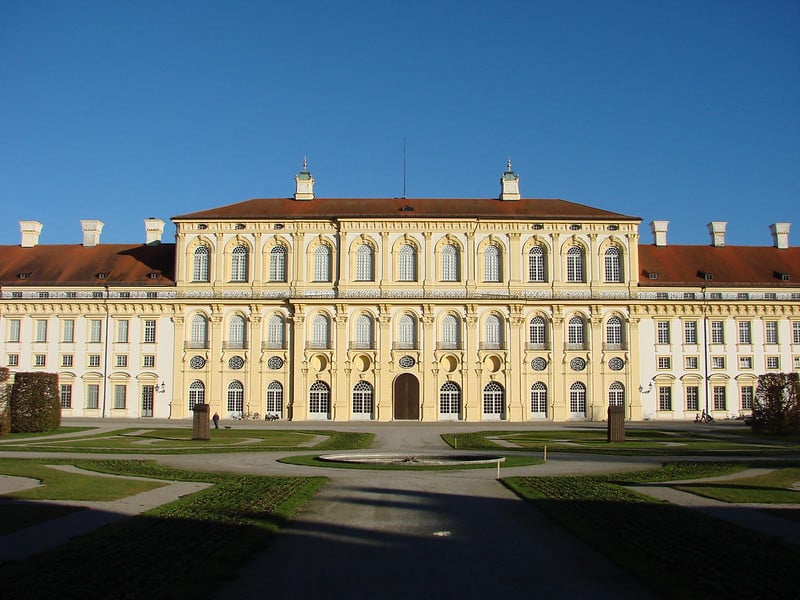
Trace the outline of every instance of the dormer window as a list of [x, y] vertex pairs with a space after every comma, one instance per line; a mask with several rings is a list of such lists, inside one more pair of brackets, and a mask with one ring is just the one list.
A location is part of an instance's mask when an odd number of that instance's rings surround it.
[[21, 272], [17, 274], [18, 278], [24, 280], [24, 279], [28, 279], [32, 273], [33, 272]]
[[156, 272], [151, 272], [147, 274], [150, 279], [157, 279], [160, 277], [160, 273]]
[[709, 272], [699, 271], [698, 270], [697, 275], [697, 276], [702, 279], [708, 281], [713, 280], [713, 274]]
[[790, 281], [791, 279], [791, 274], [785, 272], [781, 272], [775, 271], [774, 276], [778, 279], [782, 281]]
[[100, 272], [96, 274], [96, 277], [99, 279], [106, 279], [108, 275], [108, 273], [106, 272]]
[[653, 280], [657, 280], [659, 277], [659, 273], [655, 272], [646, 272], [648, 279]]
[[406, 205], [399, 209], [401, 212], [405, 212], [412, 211], [415, 209], [413, 207]]

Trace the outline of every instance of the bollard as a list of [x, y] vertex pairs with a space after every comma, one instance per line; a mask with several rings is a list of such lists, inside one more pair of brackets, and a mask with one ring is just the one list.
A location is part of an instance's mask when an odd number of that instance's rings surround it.
[[496, 477], [499, 481], [500, 477], [500, 466], [501, 460], [498, 459], [497, 464], [497, 477]]
[[454, 449], [457, 449], [457, 436], [454, 436]]
[[544, 449], [543, 461], [546, 462], [547, 460], [547, 448], [545, 444]]

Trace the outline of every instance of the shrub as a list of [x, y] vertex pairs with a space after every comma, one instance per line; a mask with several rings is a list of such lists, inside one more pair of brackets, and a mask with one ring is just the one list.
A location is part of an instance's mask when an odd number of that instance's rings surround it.
[[0, 437], [7, 436], [11, 430], [11, 425], [9, 405], [10, 384], [8, 383], [9, 375], [9, 369], [6, 367], [0, 367]]
[[38, 432], [55, 430], [60, 426], [61, 415], [57, 373], [42, 373], [20, 372], [15, 375], [10, 398], [10, 416], [12, 432]]
[[784, 434], [789, 433], [800, 433], [800, 403], [798, 397], [800, 386], [798, 382], [798, 373], [776, 373], [759, 376], [752, 414], [753, 418], [753, 429], [760, 432]]

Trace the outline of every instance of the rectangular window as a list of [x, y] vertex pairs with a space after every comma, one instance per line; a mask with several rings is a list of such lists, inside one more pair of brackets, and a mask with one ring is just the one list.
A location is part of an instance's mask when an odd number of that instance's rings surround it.
[[36, 367], [45, 367], [46, 365], [46, 354], [35, 354], [34, 357], [33, 366]]
[[48, 322], [44, 319], [37, 319], [35, 322], [35, 333], [34, 342], [47, 342], [47, 328]]
[[12, 291], [11, 296], [12, 294], [12, 298], [17, 299], [19, 299], [23, 297], [22, 292], [18, 291]]
[[100, 355], [98, 354], [89, 354], [87, 363], [89, 367], [99, 367], [100, 365]]
[[75, 319], [66, 319], [62, 321], [62, 342], [67, 343], [74, 343], [74, 337]]
[[737, 299], [744, 300], [748, 300], [749, 298], [749, 293], [745, 292], [741, 292], [737, 293]]
[[157, 292], [153, 291], [149, 291], [147, 292], [146, 293], [146, 297], [149, 299], [153, 299], [158, 297], [158, 296]]
[[86, 409], [97, 409], [99, 406], [99, 384], [87, 384]]
[[73, 367], [73, 355], [71, 354], [65, 354], [61, 356], [61, 367]]
[[670, 295], [666, 292], [657, 292], [656, 295], [656, 299], [659, 300], [668, 300]]
[[127, 389], [125, 385], [113, 385], [113, 409], [126, 409]]
[[142, 356], [142, 368], [155, 368], [155, 355], [147, 354]]
[[721, 300], [722, 298], [722, 293], [720, 292], [712, 292], [709, 294], [709, 298], [713, 300]]
[[739, 368], [744, 370], [748, 370], [753, 368], [753, 358], [750, 356], [740, 356], [739, 359]]
[[68, 384], [60, 384], [60, 404], [61, 408], [72, 409], [72, 385]]
[[684, 324], [684, 344], [697, 344], [697, 321], [685, 321]]
[[93, 291], [92, 294], [92, 298], [102, 298], [103, 296], [103, 292], [99, 291]]
[[800, 356], [796, 356], [793, 358], [794, 366], [794, 370], [800, 370]]
[[129, 340], [129, 320], [123, 319], [125, 320], [118, 320], [117, 323], [116, 342], [121, 343], [127, 343]]
[[657, 344], [670, 344], [670, 325], [669, 321], [657, 321]]
[[88, 341], [91, 343], [100, 343], [102, 339], [102, 320], [98, 319], [89, 319], [89, 337]]
[[792, 324], [792, 344], [800, 344], [800, 321], [793, 321]]
[[723, 321], [711, 321], [711, 344], [725, 344], [724, 333], [724, 325]]
[[696, 299], [696, 293], [694, 292], [684, 292], [683, 297], [683, 298], [688, 300], [692, 300]]
[[668, 386], [659, 386], [658, 390], [659, 398], [659, 410], [666, 411], [672, 411], [672, 388]]
[[718, 411], [722, 411], [726, 410], [726, 390], [725, 386], [713, 386], [713, 410]]
[[115, 356], [115, 366], [119, 368], [123, 368], [127, 367], [128, 363], [128, 356], [124, 354], [120, 354]]
[[712, 369], [725, 369], [725, 356], [712, 356], [711, 363]]
[[765, 333], [765, 344], [778, 344], [778, 321], [764, 321]]
[[119, 297], [123, 299], [128, 299], [131, 297], [131, 293], [128, 291], [122, 291], [119, 293]]
[[19, 366], [19, 355], [17, 354], [8, 354], [7, 356], [6, 365], [9, 367], [15, 367]]
[[144, 326], [143, 343], [156, 343], [156, 320], [152, 319], [148, 319], [144, 321]]
[[738, 324], [738, 328], [739, 336], [738, 340], [739, 344], [751, 344], [751, 323], [748, 321], [740, 321]]
[[20, 337], [21, 323], [20, 319], [10, 319], [7, 321], [8, 325], [8, 336], [7, 338], [8, 342], [15, 342], [15, 343], [20, 341]]
[[685, 359], [685, 369], [690, 370], [694, 370], [698, 369], [698, 356], [686, 356]]
[[767, 356], [766, 359], [766, 368], [770, 370], [776, 370], [780, 368], [780, 362], [778, 356]]
[[699, 388], [696, 386], [688, 386], [686, 389], [686, 410], [691, 411], [695, 411], [699, 410]]
[[37, 297], [41, 299], [45, 299], [49, 298], [49, 292], [47, 291], [40, 291], [37, 293]]
[[764, 299], [769, 300], [776, 300], [777, 298], [777, 293], [773, 292], [768, 292], [764, 294]]
[[77, 297], [77, 292], [75, 291], [67, 291], [66, 293], [66, 297], [69, 299], [76, 299]]
[[667, 356], [659, 356], [657, 361], [658, 369], [671, 369], [671, 357]]
[[752, 410], [753, 407], [754, 389], [752, 386], [744, 386], [740, 388], [741, 410]]

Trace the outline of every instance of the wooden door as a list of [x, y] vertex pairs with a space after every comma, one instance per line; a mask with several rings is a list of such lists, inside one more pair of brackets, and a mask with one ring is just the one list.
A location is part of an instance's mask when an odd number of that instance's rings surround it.
[[393, 394], [394, 416], [394, 420], [419, 420], [419, 382], [415, 376], [411, 374], [402, 374], [395, 379], [393, 387]]

